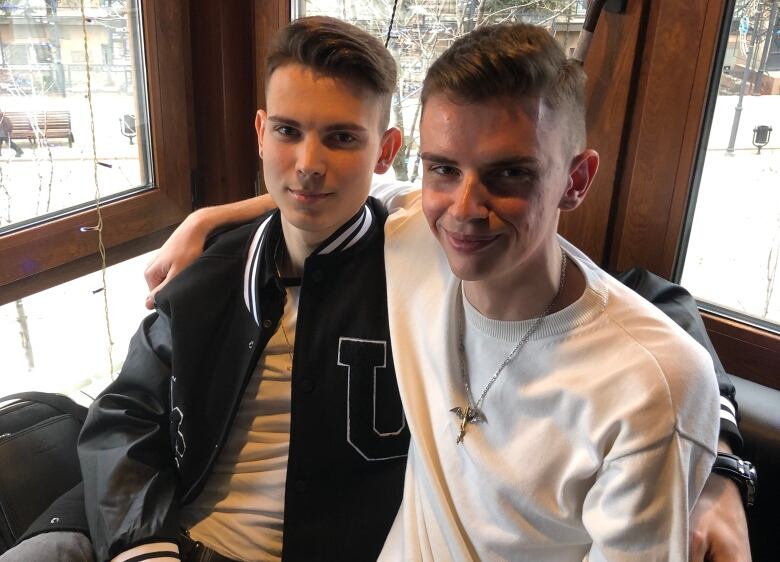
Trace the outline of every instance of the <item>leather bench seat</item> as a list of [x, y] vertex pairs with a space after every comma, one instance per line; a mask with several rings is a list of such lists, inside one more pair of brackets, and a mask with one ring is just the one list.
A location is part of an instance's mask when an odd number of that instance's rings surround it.
[[739, 427], [745, 443], [740, 455], [754, 463], [758, 471], [758, 479], [756, 504], [748, 510], [748, 520], [752, 552], [754, 562], [773, 562], [780, 559], [780, 391], [731, 375], [734, 384], [741, 417]]

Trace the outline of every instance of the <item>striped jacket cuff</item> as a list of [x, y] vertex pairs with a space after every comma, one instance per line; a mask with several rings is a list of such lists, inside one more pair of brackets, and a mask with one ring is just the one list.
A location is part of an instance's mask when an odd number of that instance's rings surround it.
[[179, 562], [180, 558], [178, 544], [170, 542], [156, 542], [143, 544], [132, 548], [120, 554], [112, 559], [111, 562], [140, 562], [144, 561], [167, 562]]
[[730, 422], [735, 426], [737, 425], [736, 414], [736, 409], [733, 403], [728, 398], [724, 396], [720, 396], [720, 416], [721, 420]]
[[730, 445], [733, 451], [736, 453], [742, 448], [742, 438], [738, 428], [737, 419], [737, 411], [734, 403], [729, 398], [720, 395], [720, 438], [726, 440]]

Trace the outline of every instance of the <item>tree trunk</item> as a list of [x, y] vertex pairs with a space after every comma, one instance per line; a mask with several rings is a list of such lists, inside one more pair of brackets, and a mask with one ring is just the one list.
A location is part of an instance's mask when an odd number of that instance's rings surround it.
[[20, 326], [20, 334], [22, 346], [25, 351], [25, 353], [28, 365], [28, 370], [32, 370], [34, 367], [34, 360], [26, 314], [24, 308], [23, 301], [20, 300], [15, 301], [17, 316], [17, 320]]

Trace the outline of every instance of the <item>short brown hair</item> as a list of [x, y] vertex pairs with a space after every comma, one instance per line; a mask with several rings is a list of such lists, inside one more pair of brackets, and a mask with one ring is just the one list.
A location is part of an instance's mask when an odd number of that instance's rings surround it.
[[391, 96], [396, 86], [397, 72], [395, 60], [382, 42], [356, 26], [334, 18], [323, 16], [313, 16], [298, 19], [281, 29], [274, 37], [266, 63], [266, 83], [277, 68], [287, 64], [298, 64], [308, 67], [322, 75], [340, 79], [360, 86], [377, 95], [383, 106], [380, 121], [381, 128], [385, 129], [389, 122]]
[[431, 66], [424, 81], [422, 93], [423, 104], [433, 94], [444, 93], [457, 102], [476, 103], [496, 98], [541, 97], [550, 109], [568, 114], [567, 124], [571, 134], [571, 146], [577, 151], [584, 149], [585, 139], [585, 74], [579, 62], [567, 59], [562, 49], [552, 36], [541, 27], [523, 23], [513, 23], [481, 27], [456, 40]]

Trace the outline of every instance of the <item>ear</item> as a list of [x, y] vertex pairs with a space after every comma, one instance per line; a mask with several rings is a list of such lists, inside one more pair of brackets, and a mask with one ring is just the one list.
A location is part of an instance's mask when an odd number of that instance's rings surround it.
[[263, 156], [263, 139], [265, 131], [265, 127], [267, 119], [267, 113], [263, 110], [258, 110], [256, 114], [255, 123], [255, 127], [257, 135], [258, 147], [258, 152], [261, 160]]
[[374, 169], [374, 173], [379, 174], [383, 174], [391, 167], [392, 163], [402, 144], [402, 135], [398, 128], [392, 127], [386, 131], [383, 135], [381, 143], [381, 150], [379, 158]]
[[599, 160], [599, 155], [595, 150], [587, 149], [573, 158], [570, 167], [568, 185], [559, 203], [559, 209], [563, 211], [570, 211], [576, 209], [583, 201], [592, 183], [598, 168]]

